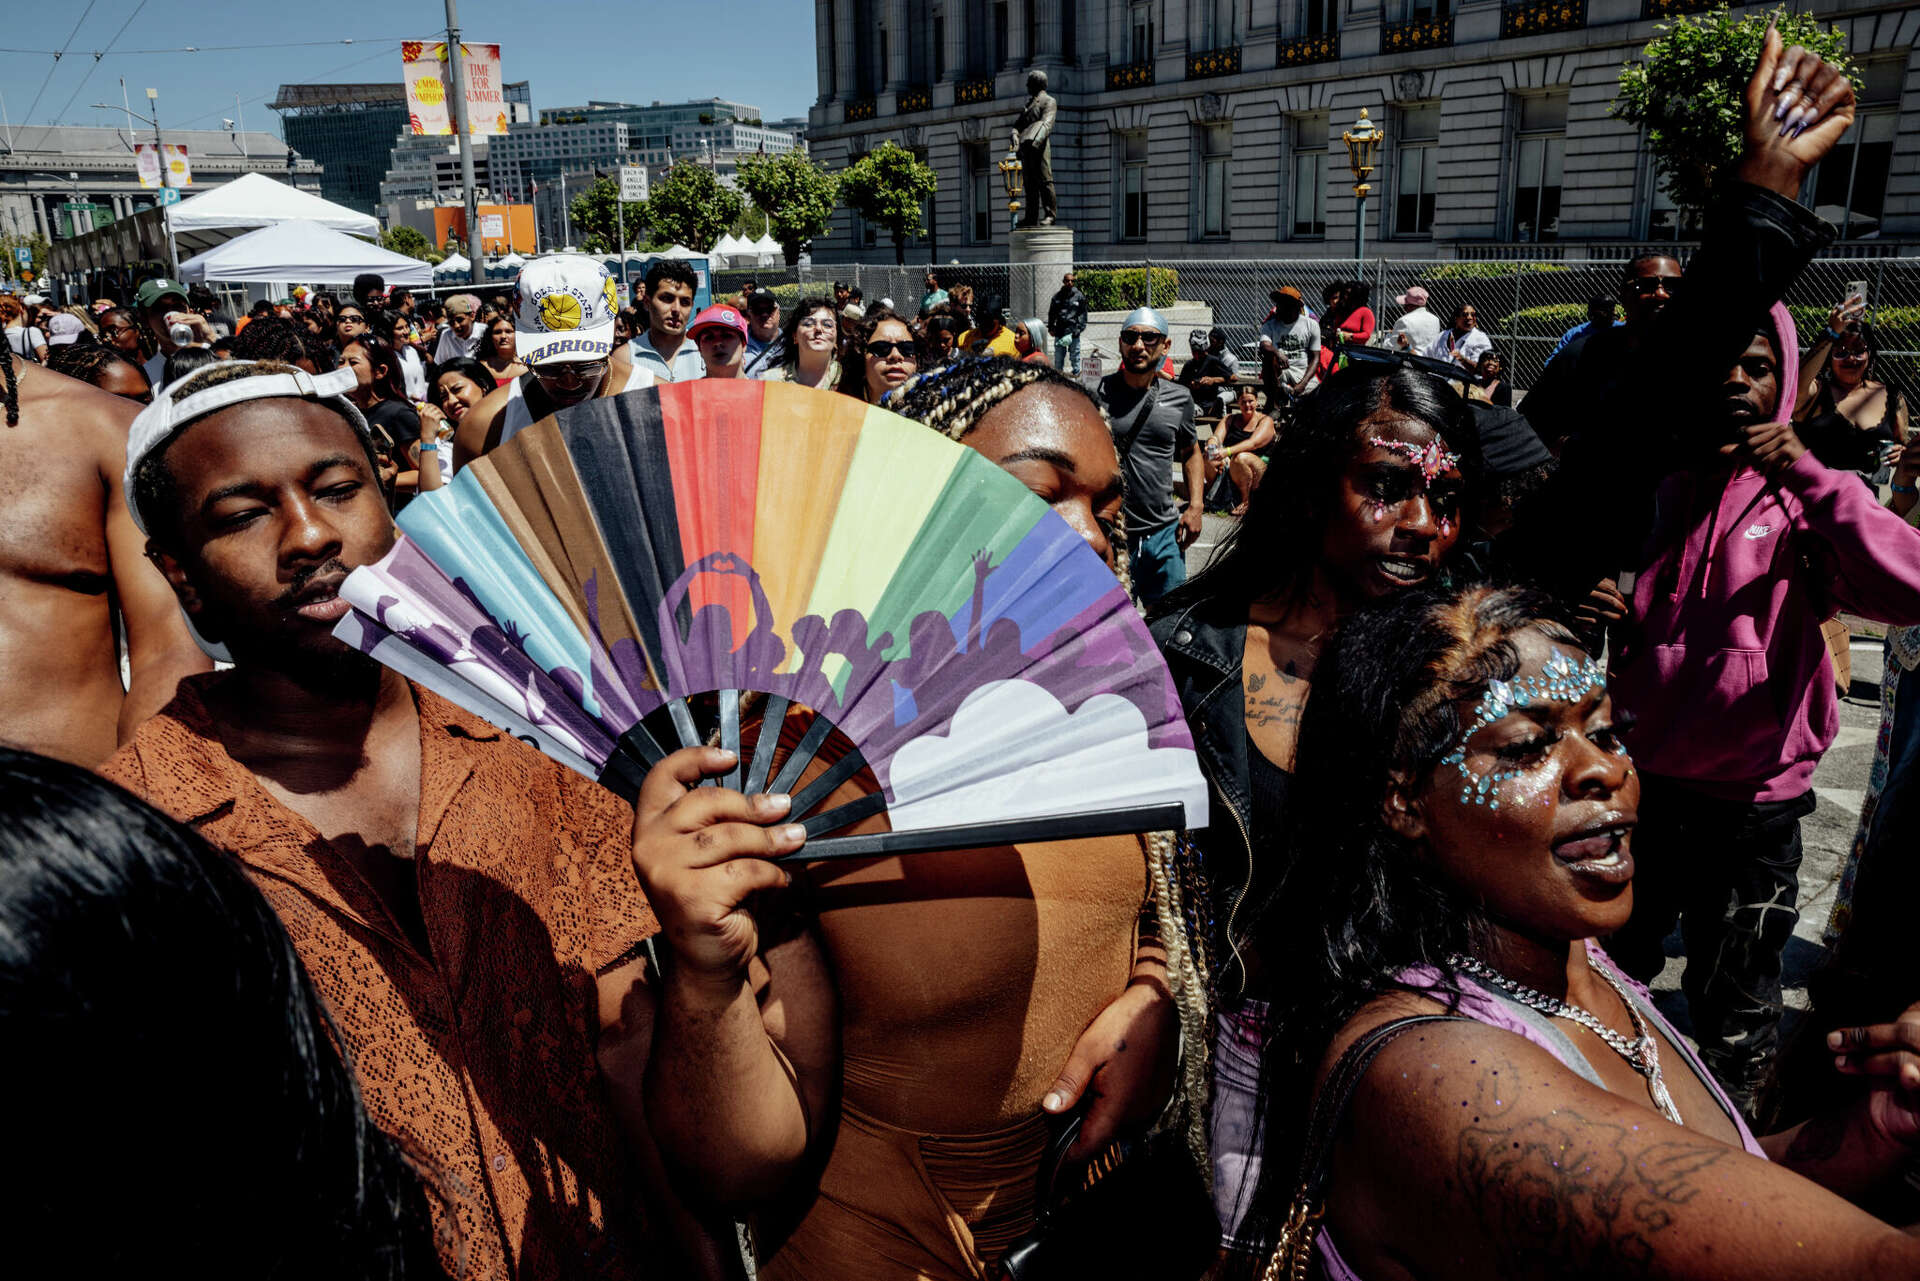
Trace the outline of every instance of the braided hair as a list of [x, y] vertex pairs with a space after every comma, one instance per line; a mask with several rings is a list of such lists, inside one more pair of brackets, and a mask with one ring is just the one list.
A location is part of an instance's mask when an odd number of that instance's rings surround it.
[[958, 358], [954, 363], [921, 374], [890, 394], [884, 403], [887, 408], [930, 427], [957, 441], [964, 438], [990, 410], [1017, 392], [1038, 384], [1070, 390], [1099, 406], [1081, 383], [1049, 366], [996, 355]]
[[97, 385], [100, 378], [116, 363], [125, 364], [132, 368], [140, 368], [117, 349], [98, 343], [73, 343], [60, 346], [51, 352], [46, 363], [48, 369], [79, 380]]
[[16, 427], [19, 421], [19, 387], [14, 354], [9, 345], [0, 348], [0, 376], [4, 384], [0, 389], [0, 400], [4, 400], [5, 420], [7, 427]]

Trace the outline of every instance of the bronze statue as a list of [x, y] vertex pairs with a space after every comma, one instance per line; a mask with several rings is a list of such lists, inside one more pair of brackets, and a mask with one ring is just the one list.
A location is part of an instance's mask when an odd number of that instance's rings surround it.
[[1050, 159], [1050, 136], [1054, 128], [1057, 110], [1056, 100], [1046, 92], [1048, 81], [1044, 71], [1036, 70], [1029, 73], [1027, 84], [1030, 96], [1011, 131], [1012, 145], [1021, 164], [1029, 199], [1021, 220], [1024, 226], [1052, 226], [1056, 218], [1056, 199]]

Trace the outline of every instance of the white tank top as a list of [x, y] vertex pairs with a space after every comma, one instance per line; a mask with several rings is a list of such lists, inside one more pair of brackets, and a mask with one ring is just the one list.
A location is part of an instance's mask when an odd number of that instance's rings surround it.
[[[509, 385], [509, 399], [502, 411], [499, 443], [503, 444], [534, 421], [530, 407], [524, 395], [524, 381], [534, 376], [529, 373], [511, 381]], [[655, 385], [656, 379], [652, 372], [635, 363], [632, 367], [620, 394]]]

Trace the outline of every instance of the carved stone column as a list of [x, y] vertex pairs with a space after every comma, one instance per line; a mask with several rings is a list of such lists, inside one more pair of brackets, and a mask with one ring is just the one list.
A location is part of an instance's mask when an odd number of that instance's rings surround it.
[[844, 101], [852, 98], [858, 90], [857, 61], [856, 0], [831, 0], [833, 9], [834, 41], [834, 96]]
[[887, 59], [884, 74], [884, 91], [896, 93], [907, 86], [910, 76], [909, 0], [886, 0]]
[[833, 24], [836, 0], [815, 0], [816, 33], [817, 105], [823, 106], [832, 101], [834, 94], [835, 44]]

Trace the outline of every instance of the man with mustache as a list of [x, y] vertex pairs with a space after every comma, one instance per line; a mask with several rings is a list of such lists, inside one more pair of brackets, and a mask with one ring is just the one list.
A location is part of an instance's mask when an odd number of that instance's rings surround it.
[[[707, 1274], [642, 1229], [630, 1176], [657, 1169], [643, 1130], [621, 1126], [596, 1080], [600, 1030], [616, 1019], [641, 970], [634, 951], [658, 928], [631, 866], [632, 810], [619, 799], [338, 640], [331, 629], [349, 608], [337, 592], [348, 571], [383, 557], [397, 537], [376, 477], [377, 449], [365, 419], [347, 397], [352, 371], [313, 375], [280, 362], [217, 363], [193, 375], [135, 420], [128, 442], [127, 505], [201, 642], [234, 667], [191, 680], [102, 772], [234, 853], [282, 918], [329, 1012], [372, 1118], [422, 1160], [448, 1275], [501, 1278]], [[624, 1053], [645, 1059], [646, 1041], [628, 1041]]]

